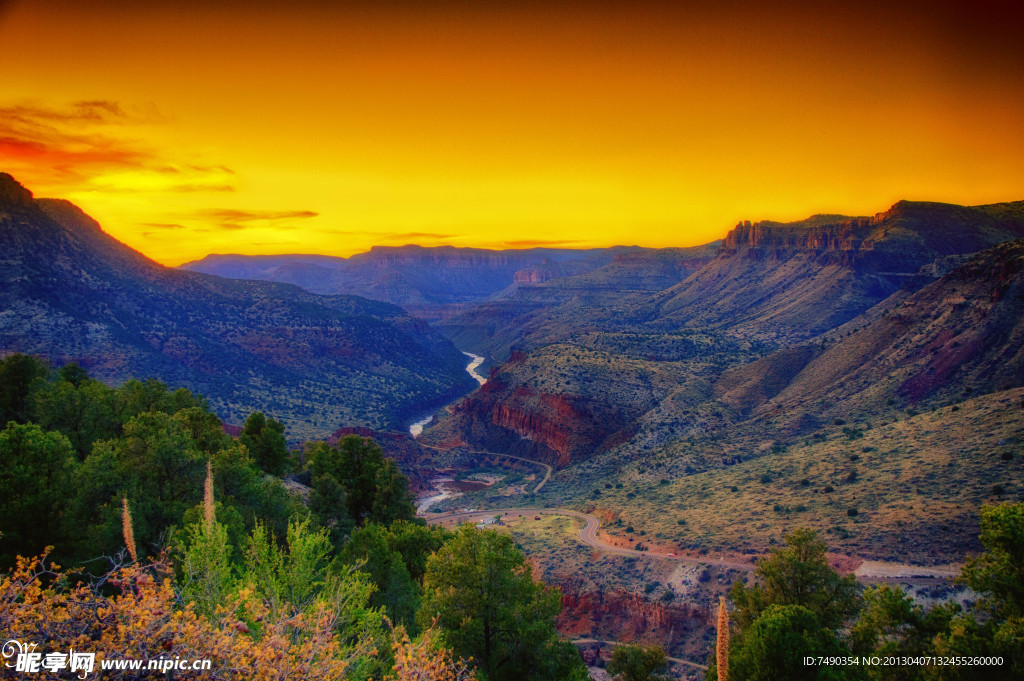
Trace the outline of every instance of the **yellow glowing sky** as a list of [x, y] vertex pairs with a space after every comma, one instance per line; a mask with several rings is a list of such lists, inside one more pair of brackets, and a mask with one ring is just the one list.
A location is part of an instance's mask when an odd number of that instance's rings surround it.
[[898, 10], [883, 2], [827, 10], [813, 4], [715, 3], [685, 11], [656, 3], [395, 3], [0, 2], [0, 166], [40, 196], [68, 197], [98, 219], [108, 232], [163, 263], [176, 264], [214, 252], [352, 254], [378, 244], [509, 246], [695, 245], [718, 238], [739, 219], [797, 219], [815, 212], [874, 213], [903, 198], [974, 204], [1024, 198], [1024, 55], [1000, 4], [920, 3]]

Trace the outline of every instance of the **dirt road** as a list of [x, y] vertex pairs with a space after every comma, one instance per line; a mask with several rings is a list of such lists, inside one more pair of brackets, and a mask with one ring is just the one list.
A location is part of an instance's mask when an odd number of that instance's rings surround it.
[[533, 493], [536, 493], [543, 488], [550, 478], [553, 472], [552, 466], [541, 462], [507, 454], [499, 454], [491, 452], [472, 452], [474, 453], [491, 455], [514, 459], [528, 463], [542, 466], [547, 470], [543, 478], [538, 485], [534, 488]]
[[[453, 513], [425, 514], [424, 518], [431, 524], [458, 523], [479, 520], [497, 515], [558, 515], [576, 518], [585, 522], [578, 538], [584, 544], [610, 554], [674, 561], [682, 564], [709, 565], [748, 571], [752, 571], [756, 565], [752, 562], [706, 557], [696, 558], [652, 551], [641, 551], [614, 546], [603, 541], [598, 536], [600, 521], [592, 515], [565, 509], [535, 508], [505, 508]], [[886, 581], [917, 582], [929, 582], [952, 579], [959, 574], [959, 566], [954, 565], [929, 567], [869, 560], [864, 560], [853, 574], [861, 581], [871, 582]]]
[[[550, 465], [534, 460], [507, 454], [480, 450], [468, 450], [467, 453], [476, 455], [506, 458], [512, 459], [535, 465], [542, 466], [546, 471], [544, 477], [537, 486], [533, 489], [532, 493], [536, 493], [543, 488], [550, 478], [553, 473], [553, 469]], [[422, 447], [442, 452], [447, 450], [421, 443]]]
[[509, 509], [492, 509], [484, 511], [432, 514], [424, 514], [429, 524], [441, 524], [447, 521], [458, 523], [471, 521], [495, 516], [516, 514], [528, 516], [533, 515], [556, 515], [572, 517], [584, 521], [584, 525], [579, 534], [579, 540], [586, 545], [610, 554], [670, 560], [685, 563], [719, 566], [744, 570], [753, 570], [753, 563], [710, 558], [694, 558], [650, 551], [642, 551], [617, 547], [602, 541], [597, 535], [601, 521], [591, 515], [565, 509], [533, 508], [511, 508]]

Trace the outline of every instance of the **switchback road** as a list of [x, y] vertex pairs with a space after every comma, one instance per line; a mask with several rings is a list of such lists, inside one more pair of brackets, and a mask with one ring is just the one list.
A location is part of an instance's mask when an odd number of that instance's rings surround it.
[[[546, 471], [544, 477], [532, 492], [536, 493], [543, 488], [550, 478], [553, 472], [552, 466], [535, 460], [525, 458], [507, 454], [480, 450], [462, 450], [469, 454], [494, 457], [508, 458], [543, 467]], [[430, 445], [420, 443], [423, 448], [431, 449], [442, 452], [446, 450]]]

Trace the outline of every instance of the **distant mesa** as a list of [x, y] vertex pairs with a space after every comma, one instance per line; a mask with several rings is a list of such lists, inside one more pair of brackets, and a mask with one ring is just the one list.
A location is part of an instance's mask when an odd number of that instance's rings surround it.
[[415, 316], [431, 321], [450, 315], [469, 304], [482, 301], [502, 291], [517, 281], [577, 274], [592, 270], [613, 259], [622, 248], [581, 250], [544, 248], [513, 250], [494, 250], [446, 246], [430, 247], [408, 246], [374, 246], [368, 251], [347, 258], [311, 255], [250, 256], [216, 254], [180, 266], [184, 269], [236, 279], [256, 279], [295, 284], [313, 293], [358, 295], [399, 305]]

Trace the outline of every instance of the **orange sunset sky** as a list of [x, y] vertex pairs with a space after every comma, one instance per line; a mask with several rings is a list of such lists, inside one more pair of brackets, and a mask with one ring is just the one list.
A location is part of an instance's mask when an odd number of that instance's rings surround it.
[[378, 243], [499, 247], [531, 246], [692, 245], [720, 238], [738, 219], [797, 219], [815, 212], [871, 214], [902, 198], [973, 204], [1024, 199], [1024, 53], [1011, 3], [832, 3], [382, 2], [64, 2], [0, 0], [0, 166], [38, 195], [69, 198], [99, 220], [109, 233], [165, 264], [177, 264], [212, 252], [353, 254]]

